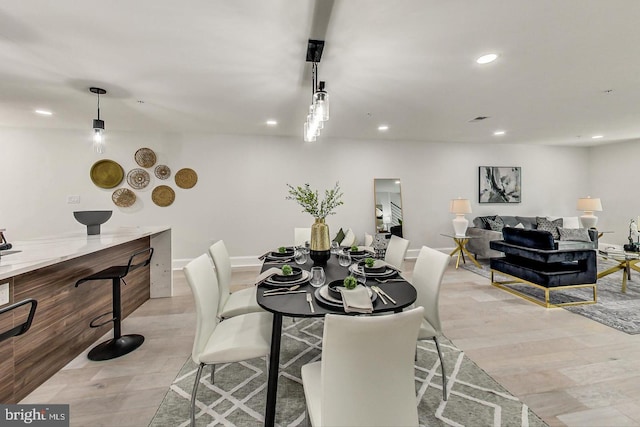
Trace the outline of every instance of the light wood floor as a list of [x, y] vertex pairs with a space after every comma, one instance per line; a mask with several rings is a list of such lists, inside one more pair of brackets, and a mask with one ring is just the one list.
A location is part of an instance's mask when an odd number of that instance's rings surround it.
[[[615, 426], [640, 425], [640, 336], [628, 335], [562, 309], [545, 309], [490, 286], [489, 280], [461, 269], [455, 270], [453, 261], [445, 276], [441, 293], [440, 307], [445, 335], [466, 352], [468, 356], [512, 393], [520, 398], [550, 425], [589, 426]], [[195, 320], [192, 297], [181, 272], [175, 272], [176, 297], [149, 300], [123, 322], [123, 333], [140, 333], [147, 337], [142, 347], [127, 356], [107, 362], [89, 362], [85, 352], [20, 403], [70, 403], [71, 426], [148, 426], [173, 379], [190, 354]], [[245, 286], [251, 283], [258, 269], [234, 273], [235, 286]], [[636, 276], [629, 286], [640, 285], [640, 278]], [[410, 270], [413, 264], [408, 261], [404, 268]]]

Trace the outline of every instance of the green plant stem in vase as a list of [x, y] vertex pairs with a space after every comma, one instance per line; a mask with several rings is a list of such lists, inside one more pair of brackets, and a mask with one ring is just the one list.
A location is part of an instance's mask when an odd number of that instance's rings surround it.
[[329, 236], [329, 227], [325, 222], [326, 216], [335, 214], [335, 208], [343, 204], [341, 198], [343, 194], [340, 190], [339, 183], [336, 182], [334, 188], [330, 190], [325, 190], [325, 198], [320, 202], [318, 191], [311, 189], [309, 183], [302, 186], [294, 187], [287, 184], [289, 194], [286, 199], [295, 201], [303, 208], [303, 212], [311, 214], [315, 219], [315, 221], [311, 228], [310, 256], [316, 265], [325, 265], [330, 256], [330, 248], [331, 242]]

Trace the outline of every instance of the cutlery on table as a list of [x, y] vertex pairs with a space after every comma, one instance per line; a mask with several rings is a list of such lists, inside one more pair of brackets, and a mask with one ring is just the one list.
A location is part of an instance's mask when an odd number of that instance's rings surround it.
[[378, 286], [371, 286], [371, 288], [380, 298], [383, 304], [387, 305], [387, 302], [383, 295], [380, 293], [379, 288], [376, 287]]
[[285, 295], [297, 293], [304, 293], [308, 291], [302, 290], [292, 290], [294, 291], [275, 292], [263, 294], [263, 297], [274, 296], [281, 295]]
[[259, 260], [263, 260], [265, 259], [267, 255], [269, 255], [271, 251], [269, 251], [265, 253], [259, 257], [258, 258]]
[[394, 304], [396, 304], [398, 303], [383, 290], [377, 286], [376, 286], [378, 293], [384, 296], [388, 299]]
[[286, 259], [282, 260], [277, 260], [265, 261], [264, 264], [280, 264], [291, 263], [292, 261], [292, 259]]
[[401, 282], [406, 281], [405, 279], [401, 278], [383, 279], [382, 279], [376, 278], [375, 280], [379, 283], [396, 282], [403, 281]]
[[309, 293], [306, 294], [306, 299], [310, 307], [310, 309], [311, 313], [315, 313], [315, 308], [314, 310], [312, 295]]
[[293, 291], [299, 288], [301, 286], [298, 284], [290, 287], [280, 288], [265, 290], [263, 294], [264, 295], [271, 293], [275, 293], [289, 291]]

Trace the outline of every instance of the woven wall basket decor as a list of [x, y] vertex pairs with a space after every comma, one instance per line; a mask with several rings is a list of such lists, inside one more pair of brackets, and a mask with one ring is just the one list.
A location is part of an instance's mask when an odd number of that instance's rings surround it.
[[175, 175], [175, 181], [179, 188], [188, 189], [193, 187], [196, 185], [198, 178], [197, 173], [193, 169], [187, 168], [183, 168], [178, 171]]
[[171, 172], [170, 168], [166, 165], [159, 165], [155, 167], [154, 172], [156, 177], [162, 180], [165, 180], [169, 178], [171, 174]]
[[109, 189], [118, 186], [124, 177], [124, 170], [119, 164], [112, 160], [102, 159], [93, 164], [90, 171], [90, 178], [95, 185], [101, 188]]
[[170, 205], [174, 202], [175, 198], [175, 193], [173, 189], [165, 185], [161, 185], [154, 188], [152, 192], [152, 201], [157, 205], [161, 207], [166, 207]]
[[127, 181], [130, 186], [134, 189], [141, 189], [146, 188], [150, 181], [150, 176], [148, 172], [141, 168], [137, 168], [130, 171], [127, 175]]
[[135, 152], [134, 158], [137, 164], [143, 167], [148, 168], [152, 167], [156, 162], [156, 155], [152, 149], [146, 148], [141, 148]]
[[121, 188], [114, 191], [112, 195], [112, 200], [116, 206], [121, 207], [129, 207], [133, 205], [136, 200], [136, 196], [134, 192], [127, 188]]

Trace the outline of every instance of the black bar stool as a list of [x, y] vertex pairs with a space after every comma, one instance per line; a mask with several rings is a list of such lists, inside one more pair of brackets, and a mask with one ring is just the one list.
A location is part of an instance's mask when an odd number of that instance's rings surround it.
[[29, 314], [27, 320], [23, 323], [14, 327], [11, 329], [4, 332], [0, 333], [0, 341], [16, 336], [21, 335], [28, 331], [32, 323], [35, 313], [37, 305], [37, 301], [31, 298], [29, 298], [24, 300], [5, 307], [0, 310], [0, 315], [9, 312], [22, 306], [27, 304], [31, 304]]
[[[95, 361], [108, 360], [122, 356], [129, 353], [139, 347], [144, 341], [144, 337], [138, 334], [122, 335], [121, 330], [122, 313], [121, 312], [121, 296], [120, 281], [126, 283], [124, 279], [130, 271], [149, 265], [153, 254], [153, 248], [147, 248], [132, 254], [126, 266], [113, 266], [77, 281], [75, 287], [87, 281], [112, 279], [112, 301], [113, 307], [112, 311], [99, 315], [90, 322], [90, 327], [97, 328], [110, 322], [114, 322], [114, 338], [97, 345], [88, 354], [89, 359]], [[113, 314], [112, 318], [101, 323], [96, 323], [100, 318]]]

